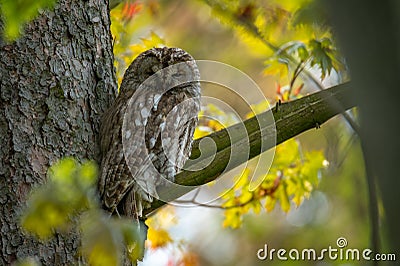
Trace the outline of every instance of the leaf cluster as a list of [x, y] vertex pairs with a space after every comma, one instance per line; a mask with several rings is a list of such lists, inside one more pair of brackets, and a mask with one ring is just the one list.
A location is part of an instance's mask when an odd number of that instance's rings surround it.
[[97, 196], [96, 185], [98, 174], [96, 163], [88, 161], [80, 163], [72, 158], [64, 158], [49, 168], [47, 183], [38, 187], [32, 191], [21, 219], [22, 228], [43, 241], [50, 239], [57, 232], [68, 233], [77, 228], [82, 238], [81, 254], [90, 265], [118, 265], [125, 251], [131, 261], [135, 262], [143, 257], [144, 241], [146, 234], [143, 230], [144, 225], [122, 218], [115, 218], [100, 210], [100, 206]]
[[239, 176], [236, 177], [236, 181], [234, 187], [223, 193], [222, 197], [224, 201], [222, 206], [225, 210], [225, 214], [224, 227], [239, 228], [242, 223], [243, 215], [251, 211], [256, 214], [260, 213], [263, 206], [267, 212], [272, 211], [278, 204], [284, 212], [288, 212], [291, 208], [292, 204], [297, 207], [307, 198], [309, 197], [313, 189], [317, 187], [321, 170], [325, 159], [321, 151], [302, 152], [300, 143], [294, 139], [292, 139], [276, 147], [276, 155], [269, 171], [262, 177], [262, 182], [253, 190], [249, 189], [252, 176], [252, 169], [248, 168]]
[[4, 34], [6, 40], [13, 41], [20, 36], [24, 25], [36, 17], [45, 9], [52, 9], [57, 2], [57, 0], [27, 0], [23, 1], [19, 0], [0, 0], [1, 16], [4, 21], [4, 32], [1, 34]]
[[223, 23], [232, 28], [240, 39], [250, 47], [252, 52], [266, 58], [264, 62], [265, 67], [264, 74], [277, 76], [281, 84], [285, 85], [294, 82], [292, 76], [296, 78], [302, 72], [306, 71], [305, 75], [313, 78], [308, 70], [315, 67], [320, 70], [320, 78], [323, 79], [334, 70], [338, 73], [345, 70], [345, 66], [336, 46], [329, 26], [320, 1], [307, 0], [295, 1], [259, 1], [245, 0], [239, 1], [217, 0], [202, 0], [211, 7], [212, 13]]

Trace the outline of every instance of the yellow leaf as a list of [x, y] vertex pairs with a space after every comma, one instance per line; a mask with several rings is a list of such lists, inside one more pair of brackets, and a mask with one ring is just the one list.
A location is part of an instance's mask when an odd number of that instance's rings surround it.
[[274, 159], [273, 166], [277, 166], [280, 168], [284, 169], [286, 168], [299, 158], [299, 149], [298, 142], [293, 138], [292, 138], [276, 147], [276, 155]]
[[232, 208], [234, 209], [229, 209], [225, 211], [225, 219], [223, 223], [223, 226], [226, 227], [230, 227], [234, 229], [238, 228], [241, 226], [242, 222], [242, 216], [240, 211], [239, 208]]
[[276, 202], [277, 201], [275, 197], [267, 196], [266, 199], [265, 203], [265, 207], [268, 213], [269, 212], [270, 212], [275, 208]]
[[79, 179], [80, 183], [84, 185], [85, 188], [89, 187], [95, 183], [98, 175], [98, 169], [96, 163], [92, 161], [88, 161], [83, 164], [82, 165], [80, 168], [79, 175]]
[[123, 242], [120, 225], [122, 222], [113, 218], [109, 218], [108, 215], [97, 211], [93, 211], [85, 214], [81, 219], [80, 227], [82, 234], [82, 246], [81, 250], [82, 254], [92, 266], [104, 266], [108, 265], [113, 266], [119, 265], [123, 247]]
[[94, 246], [89, 254], [87, 258], [89, 262], [90, 265], [95, 266], [108, 266], [119, 265], [119, 261], [117, 256], [111, 252], [110, 253], [109, 245], [104, 245], [104, 243], [100, 242]]
[[286, 190], [285, 186], [281, 186], [278, 188], [277, 195], [279, 198], [281, 208], [284, 212], [288, 212], [290, 209], [290, 204], [289, 197]]
[[268, 101], [263, 101], [257, 104], [252, 104], [251, 106], [252, 112], [248, 112], [250, 113], [246, 114], [246, 118], [250, 118], [254, 116], [255, 114], [259, 114], [268, 110], [269, 108], [270, 110], [270, 105]]
[[73, 180], [73, 175], [74, 175], [78, 165], [74, 158], [68, 157], [70, 158], [66, 158], [62, 159], [51, 167], [49, 170], [50, 177], [52, 181], [64, 183], [71, 183]]
[[281, 79], [283, 80], [287, 79], [288, 75], [288, 67], [286, 63], [281, 62], [276, 59], [272, 59], [274, 60], [268, 60], [266, 63], [266, 67], [263, 72], [264, 75], [270, 75], [277, 76]]
[[35, 235], [39, 238], [45, 240], [52, 236], [54, 232], [54, 229], [64, 227], [68, 221], [69, 217], [68, 217], [70, 210], [67, 206], [53, 197], [52, 192], [52, 187], [42, 187], [34, 192], [28, 202], [28, 207], [21, 219], [21, 224], [24, 229], [31, 233]]
[[303, 201], [304, 197], [299, 193], [296, 193], [293, 198], [292, 201], [295, 203], [296, 207], [300, 206], [300, 205]]
[[259, 214], [260, 213], [262, 208], [261, 208], [262, 206], [260, 201], [256, 201], [256, 200], [252, 202], [251, 205], [255, 214]]
[[194, 139], [198, 139], [202, 137], [206, 136], [213, 132], [214, 131], [209, 128], [204, 126], [200, 126], [196, 127], [194, 134]]
[[172, 240], [169, 234], [166, 230], [160, 229], [155, 229], [150, 227], [148, 231], [148, 239], [150, 243], [150, 247], [154, 249], [162, 247], [164, 247], [170, 243], [172, 242]]
[[222, 124], [218, 121], [214, 120], [210, 120], [208, 124], [208, 126], [214, 130], [214, 131], [218, 131], [225, 128], [223, 124]]

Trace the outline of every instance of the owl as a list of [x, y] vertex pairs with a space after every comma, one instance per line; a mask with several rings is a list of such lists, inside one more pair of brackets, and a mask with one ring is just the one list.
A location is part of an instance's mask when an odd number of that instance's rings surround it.
[[199, 72], [193, 57], [182, 49], [165, 47], [147, 50], [138, 56], [130, 65], [124, 75], [120, 88], [119, 94], [111, 106], [102, 116], [100, 131], [100, 139], [101, 163], [98, 187], [103, 208], [112, 213], [136, 219], [142, 217], [144, 209], [150, 207], [153, 198], [158, 196], [157, 189], [169, 181], [173, 182], [176, 174], [183, 166], [190, 154], [194, 131], [197, 124], [197, 116], [200, 109], [200, 93]]

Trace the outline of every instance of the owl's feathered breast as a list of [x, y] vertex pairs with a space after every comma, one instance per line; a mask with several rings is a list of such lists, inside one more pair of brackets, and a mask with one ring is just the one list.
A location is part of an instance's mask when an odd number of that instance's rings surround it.
[[[156, 186], [162, 185], [162, 181], [150, 174], [143, 166], [149, 163], [166, 179], [172, 180], [176, 173], [183, 165], [190, 154], [193, 135], [197, 122], [197, 114], [200, 109], [200, 87], [197, 81], [185, 83], [170, 89], [164, 90], [159, 94], [155, 93], [158, 83], [152, 83], [145, 85], [153, 88], [141, 89], [139, 97], [134, 98], [135, 94], [149, 74], [166, 66], [173, 65], [174, 53], [178, 53], [175, 58], [181, 58], [177, 62], [186, 62], [191, 58], [190, 67], [195, 71], [194, 75], [198, 75], [197, 68], [191, 56], [182, 50], [175, 48], [154, 48], [139, 56], [130, 66], [124, 76], [119, 95], [111, 107], [103, 116], [100, 132], [100, 142], [102, 155], [101, 172], [99, 183], [99, 191], [104, 208], [112, 212], [117, 208], [120, 215], [135, 216], [141, 216], [142, 209], [152, 201], [152, 193]], [[137, 110], [129, 117], [130, 122], [123, 125], [126, 114], [131, 112], [130, 108]], [[144, 136], [140, 132], [139, 128], [144, 129]], [[123, 137], [127, 139], [123, 144]], [[152, 103], [149, 109], [148, 102]], [[131, 102], [133, 97], [135, 101]]]

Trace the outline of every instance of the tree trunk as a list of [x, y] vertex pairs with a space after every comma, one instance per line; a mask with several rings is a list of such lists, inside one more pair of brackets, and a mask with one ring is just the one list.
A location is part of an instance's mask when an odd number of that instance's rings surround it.
[[379, 222], [378, 205], [372, 198], [372, 213], [371, 227], [376, 228], [371, 240], [377, 247], [379, 239], [377, 228], [382, 228], [387, 235], [389, 250], [383, 251], [396, 252], [399, 257], [400, 245], [400, 218], [398, 204], [400, 200], [399, 189], [400, 185], [398, 161], [400, 148], [399, 133], [400, 122], [399, 115], [399, 102], [400, 92], [399, 88], [400, 80], [400, 25], [399, 21], [400, 13], [399, 1], [359, 1], [351, 0], [349, 1], [326, 1], [328, 4], [327, 9], [330, 13], [332, 22], [349, 64], [353, 87], [352, 97], [359, 104], [360, 110], [361, 139], [367, 174], [369, 178], [369, 189], [373, 194], [377, 185], [384, 209], [385, 219]]
[[70, 265], [77, 261], [76, 253], [79, 240], [76, 234], [65, 236], [58, 235], [55, 239], [44, 244], [22, 233], [18, 221], [31, 187], [45, 182], [47, 167], [62, 157], [71, 156], [80, 159], [98, 159], [97, 135], [99, 126], [99, 117], [115, 97], [117, 89], [113, 63], [112, 43], [108, 5], [107, 0], [95, 1], [60, 0], [54, 11], [46, 11], [26, 27], [24, 36], [9, 45], [0, 39], [0, 184], [1, 222], [0, 265], [7, 265], [29, 256], [38, 258], [45, 265]]

